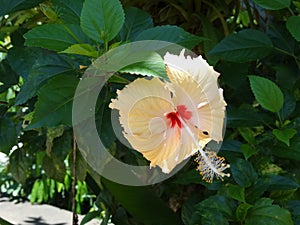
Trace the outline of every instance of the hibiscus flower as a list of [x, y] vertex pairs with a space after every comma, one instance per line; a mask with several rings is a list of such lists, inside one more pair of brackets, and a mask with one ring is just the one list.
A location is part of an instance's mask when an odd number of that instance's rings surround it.
[[143, 154], [144, 157], [150, 161], [150, 166], [159, 166], [164, 173], [168, 173], [184, 160], [198, 152], [198, 169], [205, 180], [211, 182], [215, 176], [221, 178], [229, 175], [222, 172], [230, 166], [224, 163], [224, 158], [220, 157], [213, 151], [203, 150], [207, 143], [213, 140], [218, 142], [222, 141], [223, 135], [223, 129], [226, 104], [223, 97], [222, 89], [218, 87], [217, 79], [219, 75], [201, 56], [194, 58], [184, 55], [184, 49], [179, 56], [168, 53], [164, 56], [164, 61], [168, 77], [170, 81], [164, 81], [156, 77], [151, 79], [147, 78], [139, 78], [124, 87], [124, 89], [117, 91], [117, 99], [113, 99], [109, 106], [113, 109], [119, 109], [120, 121], [123, 128], [123, 133], [126, 138], [134, 149]]

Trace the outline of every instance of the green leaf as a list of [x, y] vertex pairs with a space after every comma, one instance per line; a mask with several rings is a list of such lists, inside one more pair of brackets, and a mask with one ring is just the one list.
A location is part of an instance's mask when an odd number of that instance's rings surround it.
[[35, 109], [33, 118], [30, 125], [26, 127], [27, 130], [40, 127], [47, 126], [51, 127], [56, 126], [60, 124], [71, 125], [72, 115], [72, 109], [73, 97], [79, 80], [75, 77], [71, 75], [61, 75], [51, 79], [48, 83], [41, 88], [38, 93], [38, 100], [35, 105]]
[[96, 58], [98, 57], [98, 53], [92, 45], [88, 44], [76, 44], [72, 45], [63, 51], [59, 52], [61, 53], [70, 54], [75, 54], [82, 55], [94, 58]]
[[290, 16], [287, 21], [286, 23], [286, 27], [289, 31], [292, 36], [299, 42], [300, 40], [300, 32], [299, 28], [300, 20], [300, 16]]
[[207, 39], [205, 38], [196, 36], [189, 33], [180, 27], [176, 26], [165, 25], [163, 26], [159, 26], [145, 30], [141, 33], [139, 34], [135, 40], [135, 41], [148, 40], [158, 40], [165, 41], [177, 44], [190, 49], [192, 48], [201, 42], [202, 41]]
[[294, 137], [297, 133], [297, 130], [290, 128], [284, 128], [282, 129], [274, 129], [272, 132], [275, 137], [280, 141], [284, 143], [288, 146], [290, 146], [290, 139]]
[[294, 96], [290, 94], [286, 94], [285, 96], [284, 94], [284, 102], [283, 106], [280, 111], [280, 115], [282, 120], [286, 120], [294, 111], [296, 107], [296, 101]]
[[9, 50], [7, 57], [9, 63], [12, 68], [18, 75], [22, 77], [26, 80], [29, 75], [32, 68], [37, 59], [41, 59], [45, 57], [42, 52], [43, 50], [39, 48], [29, 47], [14, 47]]
[[273, 82], [270, 80], [262, 77], [256, 76], [249, 76], [250, 84], [250, 86], [258, 103], [264, 108], [272, 112], [277, 112], [282, 108], [284, 100], [283, 94], [279, 87]]
[[251, 156], [256, 154], [259, 151], [252, 146], [248, 144], [242, 144], [241, 146], [241, 150], [246, 160], [248, 160]]
[[242, 159], [238, 159], [235, 161], [230, 163], [231, 168], [230, 166], [232, 176], [236, 183], [242, 187], [249, 187], [256, 182], [258, 176], [253, 167], [248, 161]]
[[291, 2], [291, 0], [253, 0], [256, 4], [260, 5], [262, 8], [270, 10], [278, 10], [289, 7], [289, 6]]
[[300, 187], [300, 185], [293, 180], [287, 177], [282, 176], [278, 175], [270, 174], [266, 179], [266, 181], [269, 186], [268, 190], [272, 191], [283, 190], [291, 190], [296, 189]]
[[226, 186], [226, 192], [228, 195], [230, 197], [241, 202], [245, 203], [245, 188], [237, 185], [230, 184]]
[[48, 155], [46, 155], [44, 156], [42, 166], [46, 173], [47, 177], [51, 178], [61, 183], [64, 183], [64, 179], [66, 174], [66, 167], [63, 160], [61, 160], [56, 156], [53, 153], [50, 158]]
[[[197, 204], [195, 207], [196, 212], [194, 214], [191, 219], [191, 225], [205, 224], [216, 225], [229, 225], [228, 220], [233, 217], [233, 212], [235, 205], [232, 199], [227, 198], [223, 196], [212, 196]], [[199, 219], [200, 216], [200, 221]]]
[[18, 75], [13, 71], [11, 67], [8, 63], [7, 60], [2, 60], [4, 61], [0, 62], [0, 93], [4, 92], [12, 86], [18, 83], [19, 79]]
[[35, 96], [40, 87], [45, 84], [48, 79], [61, 74], [75, 73], [74, 71], [79, 68], [78, 64], [65, 56], [56, 54], [49, 54], [44, 56], [37, 60], [35, 64], [33, 65], [29, 75], [17, 96], [16, 101], [16, 105], [22, 104], [32, 97]]
[[74, 44], [89, 42], [89, 40], [85, 34], [84, 34], [79, 25], [71, 24], [48, 24], [39, 26], [32, 29], [25, 34], [24, 35], [25, 41], [25, 45], [28, 46], [40, 47], [56, 51], [62, 51]]
[[272, 204], [273, 200], [266, 198], [261, 198], [248, 212], [245, 225], [255, 225], [259, 224], [270, 225], [294, 225], [293, 221], [292, 220], [290, 212], [286, 209], [280, 207], [280, 206]]
[[208, 54], [212, 56], [217, 56], [226, 61], [241, 62], [246, 62], [255, 60], [260, 59], [268, 55], [272, 49], [273, 45], [271, 41], [266, 34], [260, 31], [256, 30], [249, 29], [245, 29], [235, 34], [232, 34], [226, 37], [213, 48]]
[[275, 156], [287, 159], [293, 160], [300, 161], [300, 137], [296, 136], [295, 138], [291, 139], [290, 146], [288, 146], [285, 144], [278, 144], [278, 146], [271, 148], [272, 152]]
[[14, 123], [8, 118], [4, 117], [0, 117], [0, 152], [2, 152], [8, 155], [10, 152], [10, 151], [15, 144], [17, 144], [17, 136], [16, 127]]
[[146, 225], [160, 224], [161, 225], [182, 225], [180, 218], [157, 196], [153, 193], [149, 187], [127, 186], [115, 183], [106, 179], [103, 176], [101, 180], [107, 188], [112, 194], [123, 206], [132, 216], [136, 218], [142, 222]]
[[29, 163], [28, 158], [26, 155], [27, 154], [25, 150], [23, 149], [18, 148], [10, 155], [9, 164], [9, 170], [15, 180], [20, 183], [24, 185], [27, 178], [28, 173], [28, 169], [30, 165], [30, 161]]
[[82, 0], [51, 0], [53, 6], [55, 6], [55, 8], [60, 20], [64, 21], [65, 24], [80, 24], [80, 16], [82, 8], [83, 2]]
[[293, 201], [289, 201], [287, 207], [291, 213], [292, 215], [293, 220], [295, 225], [298, 224], [300, 224], [300, 201], [298, 200], [291, 200]]
[[[160, 77], [166, 79], [168, 79], [166, 72], [165, 66], [164, 62], [162, 58], [158, 53], [150, 51], [147, 53], [146, 50], [143, 54], [147, 60], [129, 65], [121, 69], [120, 72], [124, 72], [134, 74], [138, 74], [146, 76], [151, 76]], [[148, 58], [145, 54], [149, 54]]]
[[249, 209], [253, 207], [253, 206], [247, 203], [243, 203], [239, 205], [236, 210], [236, 218], [240, 221], [244, 221], [247, 215]]
[[138, 36], [138, 34], [147, 29], [153, 27], [153, 22], [151, 16], [146, 12], [140, 9], [134, 7], [130, 7], [125, 10], [125, 21], [121, 30], [120, 31], [120, 36], [122, 41], [124, 42], [128, 40], [134, 41], [133, 40]]
[[239, 128], [238, 129], [238, 130], [242, 137], [250, 144], [255, 144], [256, 142], [255, 138], [255, 134], [253, 130], [247, 127], [241, 127]]
[[121, 4], [119, 0], [85, 0], [82, 10], [81, 15], [81, 26], [84, 32], [92, 39], [98, 42], [102, 42], [107, 43], [115, 37], [118, 33], [122, 27], [124, 22], [124, 13]]
[[83, 225], [87, 223], [95, 218], [99, 218], [101, 215], [102, 210], [95, 210], [97, 211], [92, 211], [87, 213], [83, 218], [80, 223], [80, 225]]
[[0, 16], [5, 16], [3, 15], [9, 14], [16, 11], [27, 9], [31, 8], [38, 5], [40, 3], [44, 1], [42, 0], [8, 0], [10, 1], [4, 0], [0, 0], [0, 6], [1, 4], [0, 11]]

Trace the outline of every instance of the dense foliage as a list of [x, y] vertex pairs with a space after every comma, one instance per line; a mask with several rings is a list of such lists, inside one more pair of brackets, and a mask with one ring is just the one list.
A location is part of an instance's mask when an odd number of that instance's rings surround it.
[[[101, 217], [105, 225], [110, 219], [115, 225], [138, 224], [154, 225], [239, 224], [255, 225], [259, 224], [282, 225], [300, 224], [300, 135], [300, 78], [300, 31], [299, 0], [197, 0], [125, 1], [121, 3], [117, 0], [10, 0], [0, 0], [0, 151], [9, 157], [9, 163], [0, 165], [0, 181], [1, 193], [12, 197], [29, 198], [31, 202], [46, 202], [71, 210], [74, 152], [76, 150], [77, 186], [77, 213], [88, 213], [85, 222], [94, 217]], [[203, 181], [195, 169], [195, 164], [192, 160], [175, 176], [159, 184], [145, 187], [133, 187], [117, 184], [98, 176], [82, 158], [75, 145], [72, 128], [72, 99], [77, 85], [86, 68], [98, 57], [114, 47], [137, 40], [163, 40], [179, 44], [203, 55], [214, 68], [221, 73], [220, 82], [227, 104], [227, 126], [224, 141], [219, 154], [225, 157], [230, 164], [231, 177], [208, 184]], [[137, 165], [145, 163], [144, 159], [118, 142], [110, 125], [110, 111], [107, 106], [117, 89], [134, 79], [135, 75], [118, 73], [108, 83], [106, 88], [99, 96], [96, 118], [99, 123], [98, 131], [105, 139], [105, 143], [118, 160]], [[137, 64], [135, 69], [143, 71], [149, 65]]]

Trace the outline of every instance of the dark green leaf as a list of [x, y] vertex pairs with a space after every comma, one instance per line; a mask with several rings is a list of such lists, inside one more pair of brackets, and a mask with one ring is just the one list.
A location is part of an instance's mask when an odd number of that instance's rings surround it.
[[253, 167], [248, 161], [241, 159], [237, 159], [236, 161], [232, 162], [230, 162], [230, 167], [232, 176], [236, 183], [242, 187], [248, 187], [255, 183], [256, 179], [257, 181], [257, 176], [258, 176]]
[[248, 212], [248, 214], [246, 220], [246, 225], [255, 225], [259, 224], [270, 225], [294, 225], [293, 221], [292, 220], [290, 212], [287, 210], [278, 206], [279, 205], [273, 205], [271, 199], [263, 198], [261, 198]]
[[300, 224], [300, 201], [298, 200], [291, 200], [293, 201], [289, 201], [287, 207], [291, 213], [292, 215], [293, 220], [295, 225], [298, 224]]
[[[77, 150], [76, 155], [76, 178], [80, 181], [84, 182], [87, 174], [87, 163], [82, 156], [79, 150], [78, 152]], [[72, 169], [73, 167], [74, 161], [74, 155], [73, 150], [69, 156], [69, 164]], [[71, 175], [74, 176], [74, 172], [73, 169], [71, 171]]]
[[250, 144], [255, 144], [256, 140], [255, 139], [255, 134], [253, 130], [247, 127], [240, 127], [242, 128], [238, 128], [238, 130], [242, 137]]
[[226, 37], [213, 48], [209, 53], [209, 55], [217, 56], [227, 61], [240, 62], [245, 62], [260, 59], [268, 55], [272, 49], [273, 45], [271, 41], [267, 35], [257, 30], [246, 29], [234, 34], [232, 34]]
[[30, 125], [25, 128], [27, 129], [31, 129], [46, 126], [56, 126], [60, 124], [71, 125], [72, 115], [72, 107], [73, 97], [79, 80], [75, 77], [71, 75], [61, 75], [51, 79], [50, 81], [39, 90], [37, 103], [35, 105], [35, 109], [33, 118]]
[[13, 177], [16, 181], [24, 185], [27, 178], [27, 172], [29, 168], [30, 164], [29, 160], [28, 162], [28, 157], [26, 157], [26, 151], [23, 149], [18, 148], [10, 155], [9, 164], [9, 170]]
[[50, 158], [47, 154], [45, 157], [44, 157], [42, 166], [45, 171], [46, 175], [50, 178], [55, 179], [53, 180], [57, 181], [61, 183], [64, 183], [64, 180], [66, 172], [66, 168], [63, 160], [61, 160], [56, 156], [53, 153]]
[[300, 16], [290, 16], [287, 21], [286, 24], [286, 26], [289, 31], [294, 38], [299, 42], [300, 40], [300, 33], [299, 26], [300, 20]]
[[137, 8], [133, 7], [130, 7], [125, 10], [125, 21], [121, 30], [120, 33], [121, 40], [124, 42], [128, 40], [132, 41], [136, 38], [138, 34], [147, 29], [153, 27], [153, 22], [151, 16], [146, 12]]
[[4, 117], [0, 117], [0, 152], [2, 152], [8, 155], [13, 146], [17, 144], [17, 136], [16, 127], [14, 123], [8, 118]]
[[236, 210], [236, 216], [239, 221], [244, 221], [248, 212], [249, 209], [253, 207], [253, 206], [247, 203], [243, 203], [239, 205]]
[[42, 57], [36, 61], [31, 70], [29, 76], [22, 87], [16, 99], [16, 104], [22, 104], [32, 97], [35, 96], [40, 87], [45, 84], [48, 79], [60, 74], [75, 73], [74, 71], [79, 68], [79, 65], [68, 58], [64, 56], [56, 54], [49, 54]]
[[12, 86], [18, 83], [19, 79], [18, 75], [14, 72], [8, 63], [7, 60], [3, 60], [0, 64], [0, 93], [4, 92]]
[[266, 9], [271, 10], [277, 10], [289, 7], [289, 6], [291, 2], [291, 0], [253, 0], [255, 3]]
[[89, 42], [89, 40], [85, 34], [82, 31], [79, 25], [71, 24], [63, 25], [65, 24], [46, 24], [32, 29], [24, 35], [25, 41], [25, 45], [29, 46], [40, 47], [56, 51], [62, 51], [74, 44], [78, 44], [82, 43]]
[[229, 184], [230, 185], [226, 186], [226, 192], [228, 195], [230, 197], [241, 202], [244, 202], [245, 204], [245, 188], [242, 187], [237, 185]]
[[268, 190], [272, 191], [277, 190], [289, 190], [296, 189], [300, 187], [300, 185], [291, 179], [283, 176], [277, 175], [275, 175], [271, 174], [266, 180], [269, 186]]
[[99, 218], [101, 214], [102, 211], [98, 210], [94, 211], [92, 211], [87, 213], [82, 220], [81, 219], [80, 225], [83, 225], [87, 223], [95, 218]]
[[8, 0], [10, 1], [4, 0], [0, 0], [0, 16], [3, 16], [10, 13], [17, 11], [31, 8], [38, 5], [40, 3], [44, 1], [42, 0]]
[[290, 146], [288, 146], [284, 144], [279, 144], [271, 149], [273, 154], [279, 157], [292, 160], [300, 161], [300, 136], [299, 138], [298, 136], [292, 139], [291, 138]]
[[127, 186], [115, 183], [104, 178], [101, 179], [107, 188], [113, 195], [123, 206], [130, 214], [147, 225], [159, 224], [162, 225], [182, 225], [180, 218], [158, 197], [147, 187]]
[[23, 77], [26, 80], [29, 75], [31, 69], [37, 59], [41, 59], [46, 56], [43, 56], [42, 49], [38, 48], [24, 47], [14, 47], [9, 50], [7, 58], [9, 63], [12, 68], [18, 75]]
[[262, 77], [256, 76], [249, 76], [250, 84], [252, 90], [256, 99], [261, 106], [266, 109], [272, 112], [277, 112], [282, 108], [284, 100], [283, 94], [279, 87], [273, 82], [270, 80]]
[[241, 146], [241, 150], [246, 160], [248, 160], [248, 158], [249, 158], [253, 155], [254, 155], [259, 151], [252, 146], [248, 144], [244, 144]]
[[286, 120], [294, 111], [296, 107], [296, 101], [293, 95], [288, 94], [284, 96], [284, 102], [283, 106], [280, 111], [280, 115], [282, 120]]
[[[196, 211], [191, 220], [190, 224], [193, 225], [201, 224], [220, 225], [228, 225], [228, 219], [233, 217], [233, 210], [235, 206], [233, 200], [225, 197], [223, 196], [211, 196], [195, 206]], [[199, 221], [199, 217], [200, 215], [200, 219]]]
[[297, 130], [290, 128], [284, 128], [282, 129], [274, 129], [272, 132], [276, 138], [280, 141], [284, 143], [288, 146], [290, 146], [290, 139], [294, 137], [297, 133]]
[[177, 26], [163, 25], [165, 26], [159, 26], [145, 30], [139, 34], [135, 40], [135, 41], [148, 40], [158, 40], [165, 41], [177, 44], [190, 49], [197, 45], [198, 44], [202, 41], [206, 39], [206, 38], [196, 36], [191, 34], [187, 32], [183, 29]]
[[64, 23], [69, 24], [78, 24], [79, 26], [80, 20], [80, 16], [82, 8], [83, 2], [83, 0], [51, 0], [52, 3], [55, 7], [55, 11], [56, 11], [58, 15], [60, 20], [64, 21]]
[[81, 14], [81, 26], [84, 32], [92, 39], [98, 42], [102, 42], [107, 43], [115, 37], [118, 33], [122, 27], [124, 22], [124, 14], [121, 3], [117, 0], [85, 0]]

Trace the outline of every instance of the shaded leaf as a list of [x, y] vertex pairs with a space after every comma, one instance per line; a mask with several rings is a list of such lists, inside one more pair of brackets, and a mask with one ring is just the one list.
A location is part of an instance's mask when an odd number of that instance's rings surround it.
[[293, 180], [287, 177], [282, 176], [278, 175], [271, 174], [271, 175], [266, 178], [266, 182], [267, 182], [269, 186], [268, 190], [272, 191], [277, 190], [289, 190], [296, 189], [300, 187], [300, 185]]
[[89, 42], [89, 40], [85, 34], [84, 34], [79, 25], [71, 24], [48, 24], [39, 26], [32, 29], [25, 34], [24, 35], [25, 41], [25, 45], [29, 46], [40, 47], [56, 51], [62, 51], [74, 44]]
[[74, 71], [80, 66], [75, 62], [70, 59], [64, 56], [52, 53], [54, 54], [49, 54], [44, 56], [37, 60], [35, 64], [32, 67], [30, 74], [25, 82], [21, 88], [21, 89], [17, 96], [15, 105], [24, 104], [27, 100], [35, 96], [40, 87], [45, 84], [48, 79], [60, 74], [74, 73]]
[[246, 160], [251, 157], [251, 156], [256, 154], [258, 151], [258, 149], [256, 149], [252, 146], [248, 144], [242, 144], [241, 146], [241, 150]]
[[15, 144], [17, 144], [17, 134], [15, 124], [8, 118], [4, 117], [0, 117], [0, 152], [2, 152], [8, 155], [10, 152], [10, 151]]
[[257, 30], [246, 29], [234, 34], [232, 34], [226, 37], [213, 48], [208, 54], [213, 56], [217, 56], [227, 61], [240, 62], [246, 62], [255, 60], [260, 59], [268, 55], [272, 49], [273, 45], [271, 41], [266, 34], [262, 32]]
[[245, 188], [242, 187], [237, 185], [229, 184], [230, 185], [226, 186], [226, 192], [228, 195], [230, 197], [241, 202], [245, 203]]
[[30, 162], [28, 161], [28, 157], [26, 157], [26, 151], [23, 149], [18, 148], [10, 155], [9, 162], [9, 170], [13, 177], [16, 181], [24, 185], [27, 178], [27, 172], [30, 165]]
[[298, 200], [293, 200], [288, 202], [287, 207], [291, 213], [292, 214], [292, 218], [294, 222], [295, 225], [298, 224], [300, 224], [300, 201]]
[[286, 209], [280, 207], [280, 206], [272, 204], [273, 200], [266, 198], [261, 198], [248, 212], [248, 214], [246, 218], [246, 225], [255, 225], [259, 224], [272, 225], [292, 225], [294, 224], [292, 220], [290, 212]]
[[78, 24], [79, 26], [80, 20], [80, 16], [82, 8], [83, 2], [83, 0], [51, 0], [52, 4], [56, 7], [55, 8], [60, 20], [64, 21], [67, 24]]
[[253, 0], [256, 4], [260, 5], [262, 8], [270, 10], [277, 10], [289, 7], [289, 6], [291, 2], [291, 0]]
[[46, 173], [47, 177], [51, 178], [61, 183], [64, 183], [64, 180], [66, 172], [66, 168], [63, 160], [61, 160], [53, 154], [50, 157], [47, 155], [44, 156], [42, 166]]
[[124, 207], [130, 214], [147, 225], [159, 224], [162, 225], [183, 225], [179, 217], [158, 197], [147, 187], [127, 186], [115, 183], [104, 178], [100, 179], [112, 194]]
[[27, 130], [44, 126], [56, 126], [60, 124], [71, 125], [72, 115], [72, 106], [73, 98], [77, 85], [79, 81], [76, 77], [69, 75], [61, 75], [51, 79], [50, 81], [39, 90], [37, 103], [35, 105], [35, 109], [33, 118], [29, 126], [26, 127]]
[[294, 137], [297, 133], [297, 130], [290, 128], [285, 128], [281, 129], [273, 129], [273, 131], [272, 132], [275, 137], [280, 141], [284, 143], [288, 146], [290, 146], [290, 139]]
[[239, 205], [236, 209], [236, 215], [237, 219], [241, 221], [245, 220], [246, 217], [249, 209], [251, 209], [253, 206], [247, 203], [243, 203]]
[[85, 0], [82, 10], [81, 15], [81, 26], [84, 32], [92, 39], [98, 42], [102, 42], [107, 43], [115, 37], [118, 33], [123, 25], [124, 21], [124, 13], [121, 4], [119, 0]]
[[230, 166], [232, 176], [236, 183], [242, 187], [249, 187], [253, 184], [254, 184], [257, 179], [258, 176], [253, 167], [248, 161], [242, 159], [238, 159], [233, 162], [230, 162]]
[[181, 27], [168, 25], [163, 25], [165, 26], [159, 26], [145, 30], [138, 35], [135, 40], [135, 41], [148, 40], [158, 40], [165, 41], [177, 44], [190, 49], [192, 48], [201, 42], [202, 41], [207, 39], [205, 38], [193, 35], [187, 32], [183, 29]]
[[3, 16], [10, 13], [17, 11], [31, 8], [38, 5], [40, 3], [44, 1], [42, 0], [8, 0], [10, 1], [4, 0], [0, 0], [0, 6], [1, 4], [0, 11], [0, 16]]
[[286, 26], [289, 31], [294, 38], [299, 42], [300, 40], [300, 33], [299, 26], [300, 20], [300, 16], [290, 16], [287, 21], [286, 24]]
[[14, 72], [8, 63], [7, 60], [2, 60], [0, 64], [0, 93], [4, 92], [12, 86], [18, 83], [19, 79], [18, 75]]
[[266, 109], [272, 112], [277, 112], [282, 108], [284, 100], [283, 94], [279, 87], [273, 82], [270, 80], [262, 77], [256, 76], [249, 76], [250, 84], [252, 90], [256, 99], [261, 106]]
[[295, 138], [291, 139], [290, 143], [290, 147], [285, 144], [279, 144], [271, 149], [273, 154], [278, 157], [279, 157], [292, 160], [300, 161], [300, 137], [296, 136]]
[[138, 34], [147, 29], [153, 27], [153, 22], [151, 16], [146, 12], [140, 9], [134, 7], [130, 7], [125, 10], [125, 20], [122, 28], [120, 31], [120, 36], [122, 41], [126, 41], [129, 40], [133, 41], [138, 35]]

